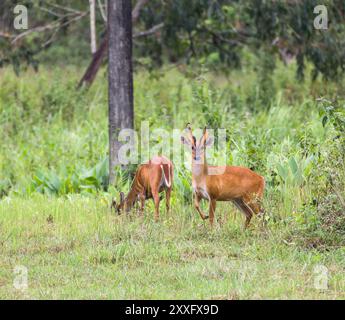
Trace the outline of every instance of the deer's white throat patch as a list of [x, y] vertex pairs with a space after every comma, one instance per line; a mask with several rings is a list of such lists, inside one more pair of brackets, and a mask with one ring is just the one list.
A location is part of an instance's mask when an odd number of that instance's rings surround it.
[[210, 197], [207, 191], [206, 186], [202, 186], [198, 185], [199, 186], [193, 186], [193, 189], [194, 193], [198, 194], [201, 198], [208, 200], [210, 200]]

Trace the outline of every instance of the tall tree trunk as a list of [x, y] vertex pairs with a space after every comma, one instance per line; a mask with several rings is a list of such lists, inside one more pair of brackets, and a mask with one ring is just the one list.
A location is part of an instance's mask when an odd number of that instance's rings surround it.
[[91, 49], [91, 53], [93, 54], [97, 51], [96, 36], [96, 5], [95, 0], [89, 0], [90, 10], [90, 37]]
[[118, 139], [118, 135], [121, 129], [126, 128], [133, 128], [133, 87], [132, 64], [132, 30], [131, 7], [131, 1], [127, 0], [109, 0], [108, 7], [108, 51], [109, 97], [109, 183], [113, 184], [115, 179], [114, 170], [115, 166], [119, 164], [118, 157], [118, 151], [121, 145]]

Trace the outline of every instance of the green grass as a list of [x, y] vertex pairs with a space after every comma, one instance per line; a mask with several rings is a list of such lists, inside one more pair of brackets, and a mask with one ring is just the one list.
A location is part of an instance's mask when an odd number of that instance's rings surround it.
[[[143, 219], [134, 212], [129, 216], [117, 216], [110, 212], [104, 197], [88, 198], [76, 195], [68, 198], [47, 198], [43, 196], [36, 196], [29, 199], [19, 199], [3, 200], [0, 205], [1, 250], [0, 271], [0, 298], [57, 299], [94, 298], [117, 299], [273, 299], [281, 298], [292, 299], [341, 299], [345, 298], [344, 248], [335, 249], [330, 252], [301, 249], [294, 243], [285, 241], [286, 226], [276, 226], [264, 231], [256, 221], [246, 233], [242, 231], [242, 216], [234, 216], [235, 210], [229, 205], [221, 207], [217, 214], [223, 221], [221, 226], [218, 222], [212, 231], [207, 223], [203, 223], [192, 207], [176, 205], [169, 218], [162, 209], [161, 221], [156, 225], [152, 220], [152, 203], [148, 207]], [[15, 275], [12, 271], [17, 264], [28, 267], [28, 288], [24, 293], [12, 287]], [[314, 289], [314, 267], [319, 264], [325, 265], [329, 271], [329, 290]]]

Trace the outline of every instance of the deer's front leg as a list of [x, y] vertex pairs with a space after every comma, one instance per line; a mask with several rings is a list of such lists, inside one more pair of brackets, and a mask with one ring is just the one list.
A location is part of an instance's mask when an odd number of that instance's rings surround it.
[[146, 198], [144, 193], [142, 193], [139, 195], [140, 201], [140, 205], [141, 203], [140, 210], [140, 215], [143, 215], [144, 214], [144, 210], [145, 202]]
[[170, 212], [170, 202], [171, 192], [171, 188], [168, 188], [166, 191], [166, 209], [168, 215]]
[[213, 227], [214, 217], [216, 206], [216, 200], [212, 199], [210, 199], [209, 202], [209, 215], [210, 223], [211, 227]]
[[199, 197], [197, 193], [195, 193], [194, 202], [195, 207], [198, 212], [203, 220], [207, 219], [209, 217], [207, 216], [201, 211], [200, 206], [200, 202], [201, 198]]

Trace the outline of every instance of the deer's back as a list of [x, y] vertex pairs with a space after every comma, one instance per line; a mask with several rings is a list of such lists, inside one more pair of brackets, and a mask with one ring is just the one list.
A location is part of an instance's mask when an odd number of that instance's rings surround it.
[[[146, 197], [148, 198], [152, 197], [152, 188], [157, 187], [159, 192], [163, 191], [164, 188], [162, 172], [162, 165], [166, 177], [172, 179], [172, 163], [167, 158], [163, 157], [158, 157], [158, 156], [152, 159], [147, 163], [142, 164], [138, 167], [136, 177], [137, 175], [137, 182], [145, 191]], [[158, 158], [163, 158], [161, 162]]]
[[208, 175], [206, 178], [209, 194], [219, 200], [230, 200], [240, 198], [246, 195], [256, 194], [262, 198], [265, 181], [264, 183], [264, 178], [248, 168], [235, 166], [227, 166], [221, 167], [209, 166], [208, 171]]

